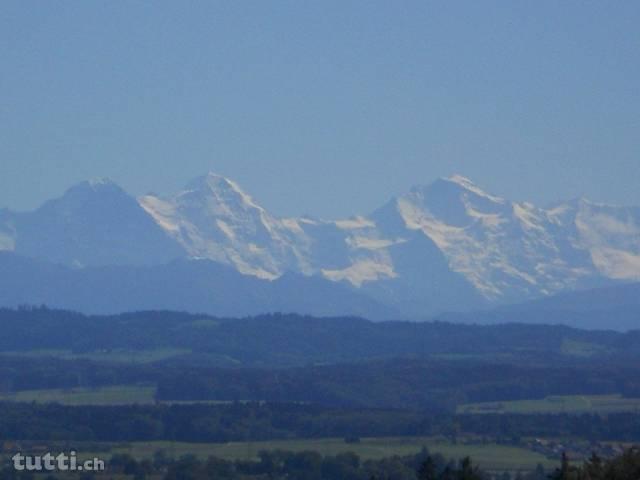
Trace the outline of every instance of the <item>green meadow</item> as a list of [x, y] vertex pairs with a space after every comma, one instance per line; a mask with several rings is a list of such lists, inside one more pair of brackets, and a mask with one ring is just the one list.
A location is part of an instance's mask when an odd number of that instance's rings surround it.
[[611, 395], [585, 395], [563, 396], [549, 396], [543, 399], [475, 403], [460, 405], [457, 409], [457, 413], [474, 414], [499, 413], [519, 413], [523, 414], [540, 413], [598, 413], [602, 414], [620, 412], [640, 412], [640, 398], [626, 398], [616, 394]]
[[542, 455], [524, 448], [488, 443], [456, 443], [443, 439], [428, 437], [373, 437], [361, 439], [358, 443], [348, 443], [339, 438], [264, 441], [258, 442], [198, 443], [164, 442], [137, 442], [113, 448], [113, 453], [127, 453], [137, 458], [151, 458], [156, 451], [164, 450], [167, 455], [175, 457], [190, 454], [203, 458], [214, 456], [230, 460], [256, 460], [260, 451], [284, 450], [297, 452], [302, 451], [314, 451], [324, 455], [334, 455], [347, 452], [354, 452], [364, 460], [379, 459], [396, 455], [401, 456], [416, 454], [425, 446], [431, 453], [439, 453], [448, 459], [458, 459], [469, 456], [484, 469], [493, 470], [533, 470], [538, 463], [548, 468], [556, 467], [556, 462]]

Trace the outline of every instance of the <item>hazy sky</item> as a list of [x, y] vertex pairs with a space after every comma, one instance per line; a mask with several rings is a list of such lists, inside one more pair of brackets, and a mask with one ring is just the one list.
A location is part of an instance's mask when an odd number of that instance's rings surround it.
[[32, 208], [83, 178], [109, 176], [132, 193], [172, 193], [194, 177], [211, 170], [235, 179], [260, 203], [277, 214], [311, 214], [332, 217], [368, 212], [414, 184], [428, 183], [440, 176], [461, 172], [489, 191], [511, 198], [543, 203], [583, 195], [598, 201], [640, 205], [640, 3], [636, 1], [504, 1], [498, 2], [308, 1], [150, 2], [47, 1], [0, 1], [0, 207]]

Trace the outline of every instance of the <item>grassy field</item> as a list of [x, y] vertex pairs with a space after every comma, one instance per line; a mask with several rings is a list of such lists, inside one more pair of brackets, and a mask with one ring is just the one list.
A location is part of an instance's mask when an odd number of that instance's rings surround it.
[[141, 404], [154, 403], [154, 399], [156, 388], [152, 386], [119, 385], [110, 387], [92, 388], [82, 388], [35, 390], [29, 390], [6, 394], [0, 394], [0, 400], [22, 402], [51, 403], [58, 403], [68, 405], [119, 405], [136, 403]]
[[426, 437], [392, 437], [388, 438], [364, 438], [358, 443], [345, 443], [343, 439], [332, 438], [328, 439], [294, 440], [259, 442], [234, 442], [222, 444], [206, 444], [159, 442], [142, 442], [114, 448], [114, 452], [130, 454], [137, 458], [150, 458], [156, 450], [163, 449], [168, 455], [177, 457], [187, 454], [193, 454], [203, 459], [212, 455], [230, 460], [241, 459], [255, 459], [261, 450], [316, 451], [323, 455], [334, 455], [346, 452], [354, 452], [364, 459], [378, 459], [395, 455], [408, 455], [418, 453], [424, 445], [433, 453], [440, 453], [447, 458], [457, 459], [469, 456], [484, 469], [493, 470], [532, 470], [539, 463], [548, 468], [556, 467], [556, 463], [537, 453], [522, 448], [493, 444], [454, 444], [448, 441]]
[[0, 355], [39, 358], [57, 358], [66, 360], [85, 359], [98, 362], [115, 363], [150, 363], [167, 359], [191, 353], [191, 350], [166, 348], [168, 349], [142, 350], [136, 351], [116, 349], [83, 353], [75, 353], [70, 350], [53, 350], [55, 349], [46, 350], [10, 351], [0, 352]]
[[[0, 401], [48, 403], [59, 403], [65, 405], [116, 405], [139, 404], [151, 404], [156, 403], [155, 396], [157, 388], [153, 385], [117, 385], [106, 387], [33, 390], [27, 390], [10, 393], [0, 393]], [[184, 401], [171, 400], [159, 402], [167, 404], [191, 404], [196, 403], [219, 404], [230, 403], [230, 401], [215, 400], [197, 401]]]
[[625, 398], [620, 395], [577, 395], [575, 396], [550, 396], [543, 399], [476, 403], [462, 405], [457, 408], [458, 413], [484, 414], [489, 413], [577, 413], [602, 413], [627, 412], [640, 412], [640, 398]]
[[563, 339], [561, 349], [562, 353], [575, 356], [584, 357], [591, 357], [595, 355], [607, 353], [608, 349], [603, 346], [592, 343], [568, 339]]

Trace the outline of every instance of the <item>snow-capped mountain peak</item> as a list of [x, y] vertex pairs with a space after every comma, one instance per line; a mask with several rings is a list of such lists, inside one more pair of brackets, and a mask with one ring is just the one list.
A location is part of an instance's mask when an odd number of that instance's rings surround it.
[[103, 195], [114, 195], [126, 197], [130, 195], [114, 181], [105, 177], [98, 177], [83, 181], [71, 186], [59, 199], [51, 200], [55, 202], [56, 201], [63, 200], [67, 197], [75, 195], [88, 195], [92, 196]]
[[111, 179], [107, 177], [95, 177], [84, 182], [81, 182], [86, 184], [92, 188], [97, 190], [98, 189], [107, 187], [108, 188], [116, 188], [120, 189], [120, 186], [116, 182]]
[[62, 196], [50, 200], [34, 211], [7, 215], [9, 224], [15, 235], [13, 249], [17, 253], [77, 267], [113, 265], [142, 265], [167, 261], [183, 255], [183, 251], [148, 215], [135, 199], [110, 179], [94, 179], [81, 182], [69, 188]]
[[255, 202], [249, 194], [245, 193], [237, 183], [221, 175], [211, 172], [207, 174], [196, 178], [188, 183], [185, 190], [177, 195], [180, 196], [187, 196], [195, 194], [202, 197], [208, 197], [216, 200], [221, 203], [231, 203], [238, 207], [245, 208], [251, 208], [263, 211], [264, 209]]
[[[610, 210], [583, 200], [545, 210], [526, 202], [511, 202], [483, 190], [465, 177], [456, 175], [437, 180], [430, 185], [415, 187], [379, 211], [384, 213], [381, 224], [391, 227], [396, 235], [401, 234], [403, 228], [420, 231], [432, 240], [445, 255], [451, 269], [465, 276], [485, 297], [495, 301], [509, 301], [549, 294], [564, 290], [593, 285], [603, 280], [602, 275], [609, 278], [640, 278], [640, 244], [640, 231], [627, 213], [614, 221], [621, 213], [621, 209]], [[621, 245], [625, 247], [611, 249], [612, 244]]]
[[478, 196], [487, 198], [493, 201], [499, 202], [501, 203], [505, 201], [502, 198], [489, 194], [483, 190], [472, 181], [470, 179], [459, 174], [455, 174], [448, 177], [443, 177], [441, 180], [445, 182], [449, 182], [454, 184], [469, 192], [473, 193]]
[[443, 177], [437, 180], [427, 187], [427, 188], [441, 192], [444, 190], [448, 190], [458, 195], [462, 196], [473, 197], [486, 200], [494, 203], [501, 204], [507, 203], [506, 200], [498, 196], [488, 193], [468, 178], [458, 174], [447, 177]]
[[[298, 226], [295, 222], [283, 221], [272, 216], [252, 199], [236, 182], [215, 173], [208, 173], [189, 182], [184, 190], [171, 197], [164, 198], [148, 195], [139, 199], [141, 205], [165, 230], [179, 242], [192, 257], [207, 258], [233, 265], [242, 273], [254, 275], [262, 278], [273, 279], [291, 267], [288, 262], [295, 258], [294, 248], [288, 240]], [[298, 264], [294, 269], [299, 270]]]
[[414, 304], [414, 313], [462, 308], [481, 298], [490, 302], [516, 301], [584, 287], [594, 287], [614, 280], [640, 280], [640, 209], [601, 205], [581, 198], [542, 209], [528, 202], [513, 202], [488, 192], [461, 174], [439, 179], [430, 184], [414, 187], [369, 215], [328, 221], [305, 217], [281, 218], [271, 214], [232, 180], [210, 172], [189, 182], [179, 193], [164, 197], [148, 195], [135, 199], [109, 179], [90, 180], [71, 187], [62, 197], [50, 201], [34, 212], [20, 214], [0, 210], [0, 248], [74, 266], [117, 264], [151, 264], [182, 256], [208, 259], [230, 265], [241, 273], [271, 280], [290, 272], [321, 276], [359, 289], [398, 308]]

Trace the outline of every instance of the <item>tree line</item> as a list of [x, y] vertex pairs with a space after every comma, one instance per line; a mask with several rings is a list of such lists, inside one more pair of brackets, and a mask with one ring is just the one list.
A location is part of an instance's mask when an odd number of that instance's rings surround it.
[[[559, 465], [553, 472], [546, 472], [540, 465], [534, 470], [525, 474], [505, 472], [497, 476], [482, 470], [468, 456], [457, 461], [445, 459], [441, 454], [433, 454], [424, 448], [415, 455], [393, 456], [377, 460], [363, 460], [354, 453], [323, 456], [316, 452], [262, 451], [255, 460], [229, 460], [213, 457], [204, 460], [190, 454], [177, 459], [169, 457], [164, 449], [156, 451], [151, 459], [137, 459], [127, 454], [117, 454], [112, 456], [105, 471], [101, 474], [84, 474], [79, 478], [86, 480], [109, 476], [125, 477], [134, 480], [144, 480], [150, 477], [166, 480], [283, 480], [287, 479], [306, 480], [488, 480], [492, 479], [503, 480], [637, 480], [640, 469], [640, 450], [631, 447], [618, 457], [610, 459], [602, 459], [594, 455], [582, 464], [571, 464], [564, 454]], [[34, 474], [30, 472], [17, 472], [11, 467], [6, 467], [0, 471], [0, 480], [33, 480]], [[56, 475], [50, 475], [47, 480], [57, 480]]]
[[517, 442], [520, 437], [577, 437], [597, 441], [613, 440], [617, 441], [640, 442], [640, 413], [617, 413], [604, 416], [592, 414], [575, 415], [561, 414], [528, 415], [512, 414], [455, 415], [441, 412], [388, 409], [367, 409], [331, 408], [306, 404], [284, 404], [257, 402], [234, 402], [227, 404], [200, 404], [97, 406], [66, 406], [55, 404], [15, 403], [2, 402], [0, 406], [0, 438], [14, 440], [53, 440], [118, 442], [129, 441], [152, 441], [217, 442], [338, 437], [345, 438], [399, 436], [445, 436], [453, 440], [459, 435], [469, 433], [507, 443]]

